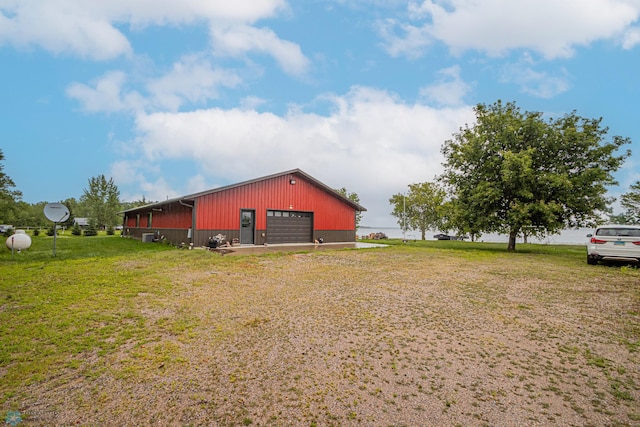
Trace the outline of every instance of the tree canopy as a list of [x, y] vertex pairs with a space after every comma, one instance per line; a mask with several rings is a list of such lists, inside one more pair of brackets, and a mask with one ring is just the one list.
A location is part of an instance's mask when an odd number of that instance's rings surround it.
[[12, 223], [17, 217], [18, 203], [21, 199], [23, 194], [19, 191], [14, 189], [15, 184], [11, 178], [4, 173], [4, 166], [1, 162], [5, 160], [4, 154], [0, 148], [0, 223]]
[[421, 239], [425, 241], [425, 232], [429, 229], [434, 229], [442, 226], [444, 221], [444, 213], [443, 209], [445, 197], [445, 192], [436, 182], [423, 182], [425, 183], [409, 184], [407, 195], [400, 193], [394, 195], [388, 200], [393, 207], [392, 215], [397, 218], [398, 223], [403, 230], [419, 230], [421, 233]]
[[630, 186], [630, 191], [622, 195], [621, 200], [621, 205], [623, 209], [625, 209], [624, 215], [628, 223], [636, 224], [640, 224], [640, 181], [638, 181]]
[[105, 228], [116, 225], [118, 222], [117, 212], [121, 209], [119, 198], [119, 190], [112, 178], [106, 179], [105, 175], [89, 178], [89, 187], [85, 189], [80, 201], [85, 204], [88, 211], [89, 219], [94, 221], [97, 226]]
[[443, 206], [444, 216], [444, 223], [442, 227], [443, 230], [455, 230], [457, 235], [462, 236], [469, 236], [472, 242], [473, 241], [482, 236], [481, 222], [479, 217], [479, 213], [473, 210], [465, 209], [459, 202], [457, 198], [453, 198], [446, 201]]
[[[348, 190], [344, 187], [340, 188], [335, 191], [354, 202], [358, 204], [360, 204], [360, 200], [358, 195], [354, 192], [348, 192]], [[362, 213], [358, 211], [355, 216], [355, 225], [357, 229], [361, 220], [362, 214]]]
[[469, 214], [455, 216], [458, 228], [486, 232], [501, 232], [509, 235], [508, 250], [515, 250], [516, 237], [524, 233], [531, 235], [553, 234], [567, 227], [589, 226], [598, 222], [612, 199], [606, 197], [607, 186], [617, 184], [612, 175], [630, 154], [628, 150], [618, 155], [617, 150], [631, 140], [618, 136], [605, 140], [609, 129], [601, 125], [602, 119], [589, 119], [580, 117], [573, 112], [558, 119], [545, 120], [540, 112], [523, 112], [513, 103], [497, 102], [491, 105], [480, 104], [475, 107], [476, 123], [472, 126], [467, 125], [442, 145], [442, 152], [445, 158], [442, 181], [451, 189], [458, 210]]

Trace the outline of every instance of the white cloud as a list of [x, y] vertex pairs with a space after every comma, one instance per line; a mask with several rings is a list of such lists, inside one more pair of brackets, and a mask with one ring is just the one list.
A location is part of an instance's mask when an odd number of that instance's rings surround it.
[[263, 99], [258, 97], [253, 96], [249, 96], [242, 99], [241, 98], [240, 104], [241, 108], [245, 110], [254, 110], [263, 105], [267, 102]]
[[401, 23], [399, 27], [403, 36], [398, 36], [388, 29], [381, 33], [390, 54], [397, 55], [401, 53], [411, 57], [415, 52], [415, 47], [423, 47], [436, 40], [443, 42], [454, 52], [477, 50], [492, 56], [499, 56], [516, 49], [528, 49], [539, 53], [548, 59], [571, 56], [576, 46], [588, 45], [596, 40], [616, 39], [640, 16], [640, 4], [634, 0], [485, 0], [426, 0], [421, 3], [410, 3], [409, 12], [415, 24]]
[[[405, 104], [388, 92], [357, 86], [344, 96], [332, 96], [335, 110], [327, 116], [293, 110], [284, 116], [237, 109], [212, 109], [181, 113], [164, 113], [142, 114], [137, 117], [136, 125], [142, 162], [160, 165], [182, 160], [192, 161], [209, 182], [236, 182], [299, 167], [329, 185], [343, 187], [358, 194], [363, 205], [371, 211], [365, 215], [365, 224], [389, 224], [389, 211], [388, 198], [397, 192], [404, 191], [409, 183], [430, 180], [442, 170], [440, 147], [461, 125], [474, 119], [472, 108], [465, 106], [438, 110], [421, 104]], [[182, 194], [189, 193], [189, 188], [181, 189]], [[210, 165], [225, 165], [221, 169]]]
[[[252, 23], [262, 19], [275, 16], [278, 12], [287, 8], [286, 0], [253, 0], [249, 3], [245, 2], [186, 0], [138, 0], [134, 1], [126, 0], [111, 0], [107, 2], [97, 2], [89, 7], [104, 11], [105, 16], [131, 23], [138, 26], [188, 23], [199, 20], [216, 21], [247, 22]], [[83, 0], [77, 0], [73, 3], [87, 3]]]
[[176, 111], [186, 103], [194, 104], [203, 103], [219, 96], [218, 91], [219, 87], [234, 87], [241, 83], [240, 77], [234, 72], [213, 67], [208, 61], [197, 55], [187, 55], [174, 64], [169, 72], [160, 77], [151, 79], [146, 83], [147, 91], [144, 95], [136, 91], [127, 90], [127, 75], [120, 71], [110, 71], [89, 85], [75, 82], [66, 89], [67, 96], [80, 102], [84, 110], [90, 112], [109, 112], [126, 111], [135, 112], [158, 109]]
[[624, 34], [622, 42], [622, 47], [627, 50], [631, 49], [640, 43], [640, 27], [632, 27]]
[[[114, 180], [117, 185], [126, 185], [140, 182], [142, 175], [139, 171], [141, 166], [139, 162], [123, 160], [111, 163], [110, 170], [110, 175]], [[128, 201], [132, 199], [124, 199]]]
[[218, 55], [242, 56], [250, 52], [256, 52], [272, 56], [284, 71], [293, 75], [301, 75], [306, 73], [310, 63], [297, 44], [281, 39], [271, 30], [267, 28], [257, 28], [246, 25], [224, 26], [214, 24], [211, 28], [211, 36], [214, 53]]
[[79, 3], [68, 1], [32, 1], [28, 1], [10, 3], [0, 7], [0, 44], [11, 44], [21, 47], [35, 45], [56, 54], [72, 54], [97, 60], [110, 59], [120, 55], [128, 55], [133, 52], [127, 38], [107, 20], [98, 14], [89, 12]]
[[127, 77], [125, 73], [118, 71], [113, 71], [107, 73], [89, 85], [78, 83], [74, 83], [69, 86], [66, 91], [67, 96], [78, 101], [82, 104], [84, 110], [88, 112], [113, 112], [142, 109], [146, 103], [142, 96], [136, 92], [123, 93], [123, 87], [126, 81]]
[[207, 190], [211, 188], [208, 184], [205, 176], [201, 174], [196, 174], [198, 175], [193, 176], [187, 180], [187, 183], [186, 187], [187, 193], [192, 194]]
[[420, 94], [427, 99], [440, 105], [449, 106], [458, 106], [464, 104], [464, 98], [472, 87], [461, 79], [460, 74], [460, 67], [456, 65], [439, 71], [440, 79], [434, 84], [420, 89]]
[[226, 25], [251, 24], [261, 19], [272, 17], [287, 8], [286, 0], [253, 0], [249, 2], [208, 1], [196, 0], [118, 0], [98, 1], [76, 0], [0, 0], [0, 45], [5, 43], [23, 47], [37, 46], [54, 53], [66, 53], [97, 60], [107, 60], [123, 55], [130, 55], [133, 50], [128, 40], [118, 27], [124, 25], [139, 28], [151, 25], [191, 24], [195, 22], [222, 23]]
[[501, 71], [501, 81], [507, 83], [514, 83], [519, 85], [521, 91], [537, 97], [548, 99], [565, 92], [569, 89], [570, 85], [566, 70], [562, 70], [554, 75], [544, 71], [537, 71], [533, 68], [535, 64], [531, 56], [524, 54], [518, 62], [505, 65]]
[[[176, 197], [180, 195], [168, 184], [162, 176], [158, 176], [158, 171], [157, 167], [146, 162], [138, 160], [122, 160], [113, 163], [110, 168], [110, 175], [121, 190], [124, 188], [135, 188], [135, 192], [121, 191], [121, 199], [127, 201], [142, 200], [143, 198], [148, 201], [158, 201]], [[153, 175], [157, 178], [152, 181], [147, 180], [147, 175]]]
[[214, 67], [207, 61], [196, 55], [187, 55], [174, 64], [170, 72], [159, 78], [151, 81], [146, 85], [155, 106], [173, 111], [177, 111], [183, 103], [188, 102], [194, 104], [201, 103], [210, 99], [218, 98], [218, 86], [234, 87], [241, 83], [240, 77], [234, 72]]
[[154, 201], [158, 201], [170, 199], [175, 198], [180, 196], [182, 194], [179, 194], [171, 188], [170, 184], [167, 183], [163, 177], [159, 177], [154, 181], [142, 181], [138, 186], [142, 191], [142, 195], [148, 200]]
[[389, 54], [394, 57], [405, 56], [411, 59], [415, 59], [421, 57], [424, 53], [427, 47], [432, 43], [433, 39], [430, 34], [428, 27], [420, 27], [404, 23], [400, 23], [392, 18], [387, 20], [378, 22], [376, 26], [378, 33], [384, 41], [384, 47]]

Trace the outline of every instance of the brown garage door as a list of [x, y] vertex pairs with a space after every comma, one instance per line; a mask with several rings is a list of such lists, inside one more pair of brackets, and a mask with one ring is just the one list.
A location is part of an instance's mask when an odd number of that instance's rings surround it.
[[287, 211], [267, 210], [267, 235], [266, 239], [267, 243], [275, 244], [280, 243], [308, 243], [312, 242], [313, 216], [312, 212], [297, 212]]

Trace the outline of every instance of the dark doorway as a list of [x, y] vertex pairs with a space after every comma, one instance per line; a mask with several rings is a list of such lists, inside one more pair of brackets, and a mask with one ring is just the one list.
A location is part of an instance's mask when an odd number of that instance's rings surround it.
[[240, 244], [255, 244], [255, 210], [241, 210], [241, 221], [240, 240]]

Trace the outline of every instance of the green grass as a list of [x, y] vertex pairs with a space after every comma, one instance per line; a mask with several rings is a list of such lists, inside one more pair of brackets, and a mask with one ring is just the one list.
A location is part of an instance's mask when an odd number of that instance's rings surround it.
[[[508, 253], [506, 243], [479, 242], [435, 240], [411, 240], [405, 243], [400, 239], [387, 239], [383, 240], [364, 240], [373, 243], [380, 243], [397, 246], [457, 251], [476, 253]], [[586, 255], [585, 249], [585, 245], [554, 245], [528, 244], [518, 243], [514, 253], [529, 254], [537, 254], [554, 255], [562, 257], [574, 257], [578, 255]]]
[[124, 256], [128, 254], [153, 253], [172, 249], [169, 245], [142, 244], [138, 241], [117, 236], [109, 236], [103, 233], [98, 236], [88, 237], [71, 235], [68, 230], [64, 234], [56, 237], [56, 253], [54, 258], [53, 252], [54, 238], [48, 235], [31, 236], [32, 244], [30, 248], [20, 253], [16, 252], [12, 255], [11, 251], [7, 249], [4, 243], [7, 238], [2, 238], [2, 247], [0, 251], [0, 262], [11, 261], [19, 264], [40, 261], [47, 262], [90, 258], [97, 257], [104, 259], [116, 256]]
[[44, 378], [53, 365], [76, 365], [75, 356], [88, 351], [104, 354], [118, 347], [132, 337], [144, 335], [144, 322], [131, 306], [132, 297], [141, 292], [160, 292], [169, 288], [169, 283], [155, 272], [154, 263], [149, 263], [149, 258], [167, 253], [169, 248], [161, 245], [143, 244], [134, 240], [111, 236], [97, 237], [58, 237], [57, 242], [57, 257], [53, 256], [53, 238], [44, 236], [32, 237], [32, 248], [12, 255], [7, 249], [0, 254], [0, 368], [9, 369], [3, 378], [4, 392], [11, 393], [16, 386]]

